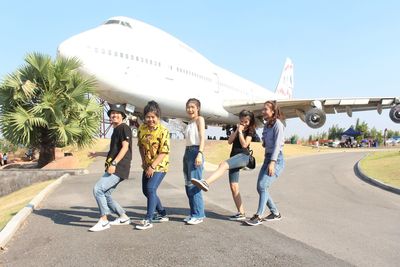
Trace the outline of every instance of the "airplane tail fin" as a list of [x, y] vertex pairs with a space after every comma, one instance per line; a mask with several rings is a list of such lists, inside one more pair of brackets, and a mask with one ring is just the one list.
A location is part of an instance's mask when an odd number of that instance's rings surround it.
[[290, 58], [287, 58], [285, 62], [284, 68], [283, 68], [279, 82], [276, 89], [275, 94], [276, 94], [282, 98], [287, 99], [291, 99], [292, 97], [292, 91], [294, 86], [293, 75], [293, 64]]

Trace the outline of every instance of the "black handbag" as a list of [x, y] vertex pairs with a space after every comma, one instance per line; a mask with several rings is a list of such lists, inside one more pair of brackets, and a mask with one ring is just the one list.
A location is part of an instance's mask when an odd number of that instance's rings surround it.
[[256, 166], [256, 161], [253, 155], [253, 151], [251, 150], [249, 150], [249, 161], [246, 167], [250, 169], [254, 169]]

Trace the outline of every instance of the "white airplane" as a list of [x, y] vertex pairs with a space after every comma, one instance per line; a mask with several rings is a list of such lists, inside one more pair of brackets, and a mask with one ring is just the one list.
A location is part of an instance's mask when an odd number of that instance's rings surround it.
[[391, 120], [396, 123], [400, 123], [400, 97], [385, 97], [318, 99], [292, 99], [293, 79], [293, 65], [290, 59], [286, 60], [276, 91], [272, 92], [258, 85], [214, 64], [186, 44], [163, 31], [140, 21], [125, 17], [113, 17], [97, 27], [74, 36], [61, 43], [58, 48], [59, 55], [66, 57], [77, 57], [83, 64], [81, 70], [83, 74], [95, 76], [98, 82], [98, 92], [101, 98], [110, 103], [125, 103], [134, 107], [126, 109], [141, 116], [145, 105], [151, 100], [157, 101], [162, 109], [162, 116], [168, 118], [186, 118], [185, 104], [188, 98], [197, 98], [202, 102], [201, 113], [205, 118], [207, 124], [230, 125], [234, 124], [238, 121], [237, 114], [243, 109], [253, 110], [259, 119], [258, 124], [262, 123], [261, 110], [266, 100], [276, 100], [281, 109], [287, 118], [298, 117], [312, 128], [319, 128], [326, 122], [326, 114], [341, 113], [345, 112], [351, 117], [354, 111], [376, 110], [380, 114], [383, 109], [391, 109], [389, 113]]

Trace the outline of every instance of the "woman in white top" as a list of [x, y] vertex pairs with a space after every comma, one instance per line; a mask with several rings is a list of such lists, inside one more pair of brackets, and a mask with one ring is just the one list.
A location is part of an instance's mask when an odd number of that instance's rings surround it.
[[192, 184], [191, 179], [196, 179], [201, 180], [202, 178], [204, 161], [203, 152], [205, 140], [205, 123], [204, 119], [200, 114], [201, 102], [194, 98], [190, 98], [186, 104], [186, 111], [190, 120], [185, 132], [186, 142], [186, 148], [183, 160], [183, 169], [185, 181], [185, 186], [187, 197], [188, 195], [190, 210], [190, 215], [183, 220], [192, 225], [202, 223], [205, 216], [203, 199], [201, 190], [199, 188]]

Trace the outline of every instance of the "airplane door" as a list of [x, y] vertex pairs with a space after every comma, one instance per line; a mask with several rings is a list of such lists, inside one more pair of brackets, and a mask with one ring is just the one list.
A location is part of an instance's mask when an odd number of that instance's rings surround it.
[[220, 93], [220, 85], [219, 78], [217, 73], [213, 73], [214, 77], [214, 92], [218, 94]]

